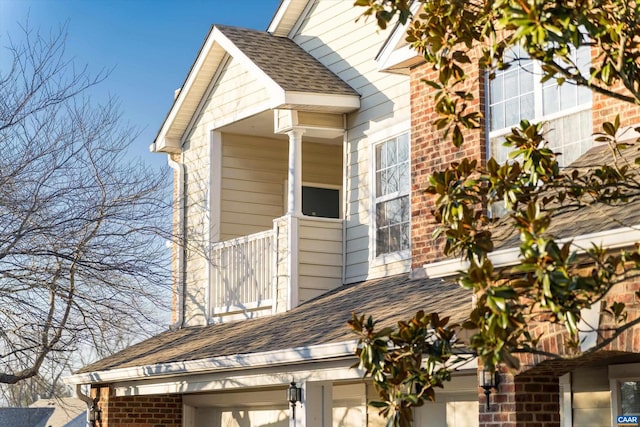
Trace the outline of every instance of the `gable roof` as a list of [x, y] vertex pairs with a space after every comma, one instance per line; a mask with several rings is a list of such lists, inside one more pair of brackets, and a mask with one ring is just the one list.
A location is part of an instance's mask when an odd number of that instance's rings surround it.
[[265, 32], [229, 26], [216, 26], [246, 57], [279, 86], [286, 91], [318, 93], [335, 95], [360, 96], [357, 92], [312, 56], [290, 39], [285, 37], [277, 37]]
[[316, 59], [290, 39], [255, 30], [217, 25], [213, 25], [174, 102], [159, 131], [154, 143], [156, 151], [176, 152], [180, 150], [182, 139], [216, 75], [228, 56], [235, 58], [258, 80], [266, 87], [270, 95], [270, 109], [295, 109], [320, 112], [343, 113], [355, 110], [361, 105], [358, 93]]
[[[217, 358], [236, 361], [246, 354], [279, 353], [293, 349], [306, 360], [315, 360], [312, 349], [328, 344], [347, 343], [342, 357], [353, 357], [355, 338], [346, 324], [353, 313], [373, 315], [381, 327], [394, 325], [398, 320], [405, 319], [421, 309], [430, 312], [436, 311], [451, 316], [451, 323], [462, 321], [471, 307], [471, 294], [454, 283], [436, 279], [410, 280], [408, 273], [341, 287], [284, 313], [236, 322], [189, 328], [166, 332], [83, 368], [75, 373], [69, 382], [85, 382], [89, 377], [94, 383], [105, 377], [105, 372], [143, 366], [148, 377], [148, 372], [177, 372], [166, 367], [171, 364]], [[266, 363], [272, 365], [277, 363], [278, 357], [268, 357]], [[242, 364], [243, 368], [256, 367]]]

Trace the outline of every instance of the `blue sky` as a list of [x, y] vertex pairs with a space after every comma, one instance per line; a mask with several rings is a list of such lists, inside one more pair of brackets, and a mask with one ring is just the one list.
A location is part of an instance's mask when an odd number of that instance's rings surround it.
[[[133, 151], [149, 162], [160, 165], [166, 165], [166, 156], [147, 152], [172, 102], [174, 90], [180, 87], [211, 25], [215, 23], [265, 30], [281, 0], [208, 0], [0, 0], [0, 47], [7, 46], [7, 35], [15, 38], [20, 36], [19, 24], [24, 25], [28, 17], [31, 28], [44, 32], [55, 31], [67, 24], [67, 55], [74, 57], [77, 64], [86, 65], [95, 73], [104, 69], [111, 70], [110, 77], [96, 89], [93, 95], [96, 99], [103, 99], [109, 94], [119, 98], [124, 120], [141, 129], [141, 133], [134, 143]], [[0, 61], [6, 55], [0, 52]]]

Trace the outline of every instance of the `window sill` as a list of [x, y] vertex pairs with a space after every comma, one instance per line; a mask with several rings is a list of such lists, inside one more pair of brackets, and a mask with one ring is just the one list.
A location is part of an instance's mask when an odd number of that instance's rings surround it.
[[411, 258], [411, 249], [407, 249], [401, 251], [379, 255], [371, 260], [370, 265], [374, 267], [380, 266], [388, 264], [407, 260]]

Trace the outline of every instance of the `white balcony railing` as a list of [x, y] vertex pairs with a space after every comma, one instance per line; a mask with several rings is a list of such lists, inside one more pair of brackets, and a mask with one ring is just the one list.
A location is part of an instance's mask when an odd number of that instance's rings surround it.
[[325, 218], [305, 217], [301, 218], [286, 216], [274, 219], [274, 229], [217, 243], [212, 248], [210, 294], [211, 309], [210, 320], [214, 322], [250, 318], [287, 310], [309, 300], [342, 284], [343, 248], [343, 220]]
[[273, 229], [217, 243], [212, 248], [211, 303], [214, 317], [237, 314], [243, 317], [250, 317], [252, 312], [268, 310], [270, 313], [272, 304], [274, 237]]

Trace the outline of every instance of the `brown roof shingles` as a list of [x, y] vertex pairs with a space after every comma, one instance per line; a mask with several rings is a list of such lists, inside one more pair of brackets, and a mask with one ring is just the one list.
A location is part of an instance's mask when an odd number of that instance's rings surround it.
[[[635, 226], [640, 224], [640, 198], [636, 196], [625, 202], [608, 204], [601, 203], [585, 204], [578, 208], [564, 209], [559, 209], [553, 213], [551, 225], [547, 232], [557, 238], [569, 238], [589, 234], [613, 230], [617, 228]], [[606, 145], [597, 145], [586, 152], [573, 163], [567, 167], [567, 171], [574, 169], [583, 170], [613, 163], [612, 150]], [[519, 246], [519, 238], [509, 220], [499, 221], [492, 233], [498, 243], [495, 249], [505, 249]], [[637, 148], [630, 148], [622, 152], [629, 162], [634, 165], [634, 158], [640, 155]], [[637, 169], [637, 165], [632, 166]]]
[[421, 309], [430, 312], [436, 311], [451, 318], [452, 322], [462, 321], [471, 306], [471, 294], [454, 283], [436, 279], [410, 280], [407, 274], [395, 276], [344, 286], [282, 314], [235, 322], [198, 327], [190, 327], [163, 333], [81, 369], [76, 373], [84, 373], [122, 368], [211, 358], [216, 357], [272, 351], [349, 341], [357, 338], [346, 325], [353, 311], [359, 314], [372, 314], [381, 326], [392, 325], [411, 316]]
[[265, 32], [235, 27], [216, 25], [216, 27], [255, 64], [282, 88], [287, 91], [340, 95], [359, 95], [356, 91], [311, 55], [289, 38], [275, 36]]

